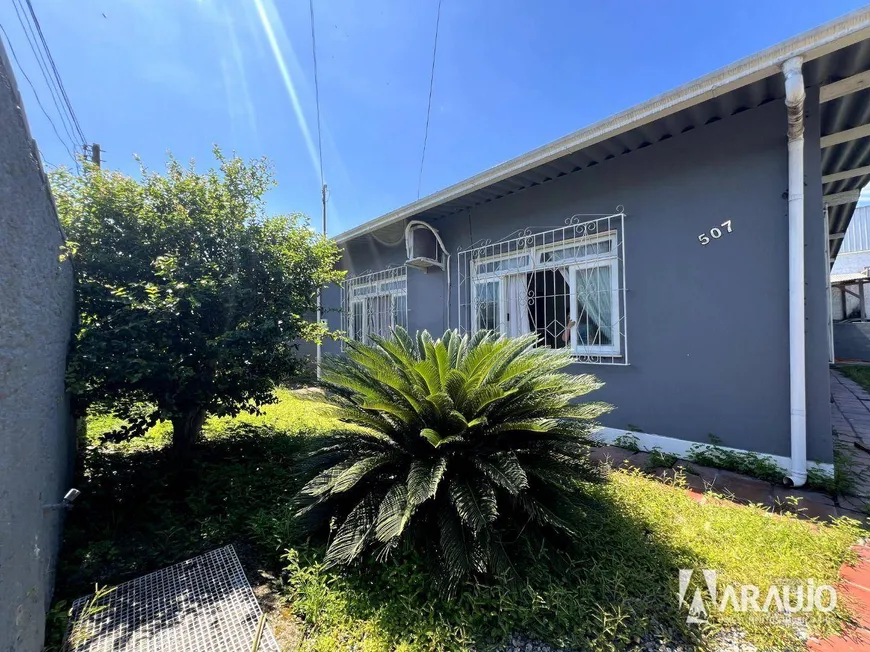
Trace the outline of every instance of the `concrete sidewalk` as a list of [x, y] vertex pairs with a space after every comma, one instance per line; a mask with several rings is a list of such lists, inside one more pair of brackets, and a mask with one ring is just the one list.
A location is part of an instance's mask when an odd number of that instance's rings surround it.
[[859, 511], [865, 507], [870, 496], [870, 394], [855, 382], [833, 368], [831, 372], [832, 416], [832, 426], [834, 430], [835, 445], [838, 456], [845, 458], [848, 467], [846, 471], [854, 480], [854, 487], [841, 499]]

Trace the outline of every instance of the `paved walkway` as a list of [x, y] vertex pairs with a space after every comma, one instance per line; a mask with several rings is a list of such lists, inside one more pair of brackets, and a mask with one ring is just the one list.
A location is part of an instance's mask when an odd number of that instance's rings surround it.
[[870, 496], [870, 395], [861, 386], [838, 371], [831, 369], [832, 423], [835, 441], [835, 452], [841, 463], [846, 467], [845, 472], [854, 480], [854, 485], [843, 498], [843, 502], [853, 504], [860, 510]]

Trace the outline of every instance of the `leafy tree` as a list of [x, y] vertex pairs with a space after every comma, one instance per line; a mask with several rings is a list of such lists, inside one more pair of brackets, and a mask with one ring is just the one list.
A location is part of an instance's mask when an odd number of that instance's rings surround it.
[[594, 476], [588, 457], [590, 421], [610, 409], [602, 403], [572, 403], [574, 399], [601, 386], [593, 376], [565, 374], [559, 370], [571, 362], [570, 353], [535, 347], [536, 334], [510, 339], [485, 330], [470, 338], [449, 330], [436, 342], [426, 330], [414, 338], [398, 327], [390, 340], [375, 338], [372, 345], [348, 341], [346, 357], [327, 359], [322, 377], [333, 390], [330, 400], [337, 406], [337, 416], [352, 427], [334, 434], [332, 442], [313, 456], [315, 474], [299, 493], [301, 523], [313, 529], [334, 525], [325, 561], [330, 565], [350, 563], [370, 549], [385, 558], [401, 542], [435, 550], [449, 586], [474, 573], [512, 573], [510, 542], [542, 536], [554, 540], [575, 534], [583, 498], [579, 482]]
[[236, 415], [240, 410], [271, 402], [276, 382], [300, 372], [302, 360], [296, 355], [300, 338], [316, 339], [324, 335], [324, 327], [306, 322], [305, 316], [315, 311], [317, 289], [341, 279], [334, 267], [339, 255], [336, 245], [311, 229], [301, 215], [266, 217], [262, 196], [275, 182], [265, 158], [246, 162], [237, 157], [227, 158], [216, 148], [217, 168], [201, 173], [170, 158], [165, 175], [142, 170], [141, 180], [89, 165], [79, 177], [64, 169], [52, 174], [52, 186], [77, 276], [77, 302], [80, 316], [67, 373], [68, 386], [81, 405], [96, 405], [128, 421], [127, 435], [140, 432], [160, 419], [172, 421], [174, 449], [183, 454], [199, 439], [206, 415]]

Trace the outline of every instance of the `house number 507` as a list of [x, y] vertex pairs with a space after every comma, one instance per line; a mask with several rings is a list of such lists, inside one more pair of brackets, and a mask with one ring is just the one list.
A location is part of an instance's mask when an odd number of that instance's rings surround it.
[[[709, 235], [705, 233], [698, 236], [699, 241], [702, 245], [706, 245], [710, 243], [711, 239], [718, 239], [723, 235], [723, 231], [718, 227], [714, 227], [709, 231]], [[732, 232], [731, 219], [719, 225], [729, 233]]]

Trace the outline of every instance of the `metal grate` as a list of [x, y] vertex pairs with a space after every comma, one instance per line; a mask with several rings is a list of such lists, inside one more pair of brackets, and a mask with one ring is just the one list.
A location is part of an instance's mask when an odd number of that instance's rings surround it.
[[344, 330], [351, 339], [367, 342], [372, 335], [389, 337], [391, 328], [398, 326], [408, 328], [407, 305], [407, 267], [403, 265], [389, 268], [380, 272], [368, 273], [347, 279], [343, 282], [341, 311]]
[[577, 361], [592, 364], [627, 365], [628, 354], [624, 248], [625, 244], [624, 214], [620, 206], [617, 214], [596, 216], [575, 215], [565, 220], [565, 227], [536, 232], [531, 228], [515, 232], [499, 242], [485, 240], [458, 252], [459, 281], [458, 288], [459, 328], [466, 333], [488, 328], [513, 337], [536, 332], [539, 346], [570, 349]]
[[[69, 652], [245, 652], [251, 651], [259, 619], [262, 613], [232, 546], [227, 546], [122, 584], [103, 597], [87, 596], [77, 599], [73, 605], [66, 648]], [[258, 648], [260, 652], [280, 652], [279, 646], [267, 625]]]

